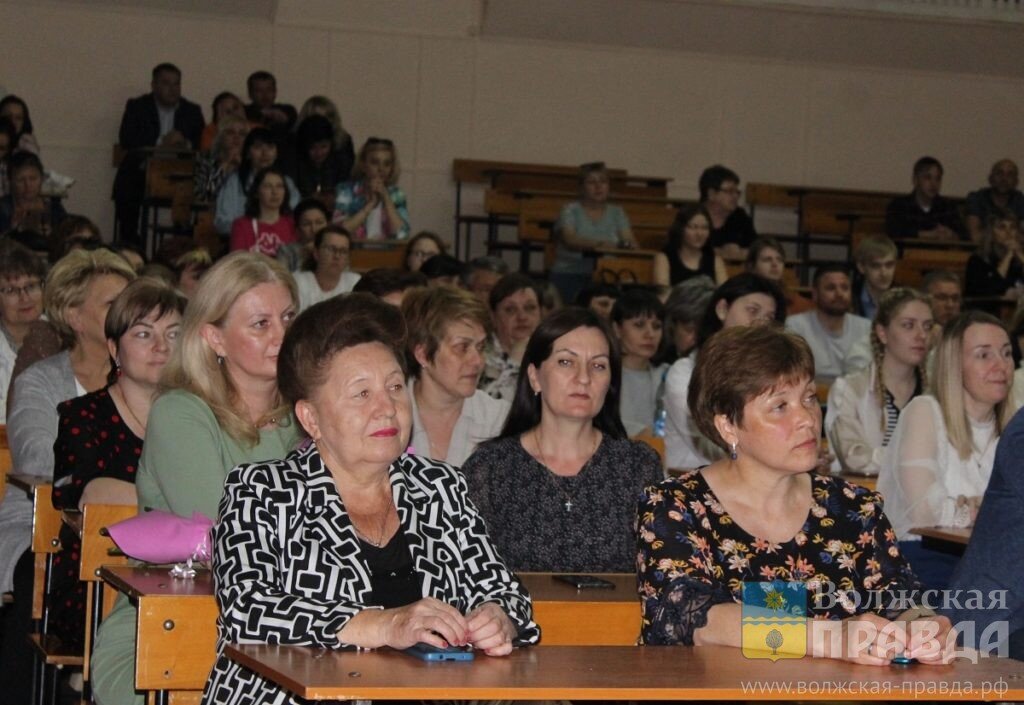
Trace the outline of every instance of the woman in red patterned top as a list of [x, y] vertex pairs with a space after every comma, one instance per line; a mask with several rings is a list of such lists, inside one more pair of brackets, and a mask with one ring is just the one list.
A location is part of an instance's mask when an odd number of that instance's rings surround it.
[[256, 252], [275, 258], [278, 251], [283, 245], [295, 242], [296, 238], [294, 223], [291, 214], [291, 196], [284, 172], [272, 165], [258, 172], [248, 193], [245, 215], [236, 219], [232, 225], [230, 247], [231, 251], [242, 250]]
[[[58, 509], [77, 509], [89, 503], [133, 505], [137, 503], [134, 483], [149, 411], [161, 372], [176, 344], [186, 300], [171, 288], [154, 279], [142, 278], [126, 287], [111, 306], [105, 321], [105, 332], [113, 363], [111, 383], [103, 389], [63, 402], [58, 409], [60, 417], [55, 452], [53, 502]], [[61, 533], [62, 551], [55, 556], [52, 570], [53, 584], [49, 594], [50, 632], [70, 646], [81, 647], [84, 634], [85, 588], [78, 578], [79, 538], [65, 525]]]

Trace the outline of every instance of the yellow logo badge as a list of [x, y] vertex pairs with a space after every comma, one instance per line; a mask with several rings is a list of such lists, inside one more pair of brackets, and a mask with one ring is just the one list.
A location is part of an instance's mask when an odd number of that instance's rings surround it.
[[807, 589], [803, 583], [793, 582], [774, 581], [770, 582], [743, 582], [742, 623], [741, 643], [743, 656], [752, 659], [768, 659], [774, 661], [785, 658], [802, 658], [806, 652]]

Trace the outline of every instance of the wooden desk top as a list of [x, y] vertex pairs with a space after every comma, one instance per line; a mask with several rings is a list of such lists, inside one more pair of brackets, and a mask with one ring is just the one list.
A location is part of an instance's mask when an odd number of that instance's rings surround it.
[[169, 574], [170, 567], [102, 566], [99, 577], [132, 599], [150, 596], [191, 597], [202, 597], [209, 598], [213, 596], [212, 576], [209, 570], [198, 569], [195, 580], [174, 579]]
[[612, 589], [577, 589], [569, 584], [555, 579], [553, 573], [520, 573], [519, 576], [527, 588], [534, 603], [541, 602], [610, 603], [626, 602], [632, 604], [638, 603], [637, 580], [635, 573], [597, 573], [589, 574], [612, 582], [616, 586]]
[[539, 647], [517, 650], [506, 658], [492, 658], [478, 654], [474, 662], [427, 663], [394, 651], [346, 652], [261, 645], [228, 645], [227, 656], [302, 697], [314, 699], [435, 699], [599, 700], [768, 699], [910, 700], [928, 693], [927, 699], [950, 699], [950, 683], [956, 681], [962, 690], [971, 685], [971, 699], [980, 699], [983, 684], [1004, 684], [1007, 690], [985, 692], [989, 699], [1011, 700], [1024, 697], [1024, 663], [1005, 659], [981, 659], [977, 665], [964, 660], [948, 666], [870, 667], [823, 659], [791, 659], [775, 662], [745, 658], [740, 650], [726, 647]]
[[969, 542], [972, 532], [972, 528], [934, 527], [911, 528], [910, 533], [924, 537], [961, 545], [966, 546]]

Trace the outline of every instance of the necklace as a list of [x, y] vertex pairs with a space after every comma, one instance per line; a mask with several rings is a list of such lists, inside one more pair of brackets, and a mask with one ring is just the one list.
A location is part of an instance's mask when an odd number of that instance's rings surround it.
[[[547, 475], [552, 483], [558, 491], [565, 499], [563, 505], [567, 513], [571, 512], [574, 505], [573, 501], [574, 493], [568, 492], [556, 478], [556, 473], [554, 473], [542, 450], [542, 439], [539, 425], [535, 432], [535, 444], [537, 448], [537, 455], [547, 471]], [[597, 447], [595, 442], [588, 457], [592, 456]]]
[[357, 527], [353, 521], [353, 525], [354, 530], [369, 543], [376, 548], [381, 548], [384, 542], [384, 537], [387, 521], [390, 515], [393, 504], [393, 499], [389, 492], [388, 499], [388, 503], [383, 512], [380, 524], [377, 540], [375, 542], [372, 538]]
[[136, 423], [141, 429], [144, 436], [146, 431], [146, 423], [141, 421], [132, 408], [124, 392], [119, 385], [115, 385], [112, 389], [116, 388], [119, 396], [120, 396], [125, 408]]

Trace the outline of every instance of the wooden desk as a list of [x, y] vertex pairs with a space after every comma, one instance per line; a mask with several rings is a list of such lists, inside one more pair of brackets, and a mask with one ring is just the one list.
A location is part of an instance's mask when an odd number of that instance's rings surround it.
[[[195, 581], [174, 580], [166, 567], [103, 566], [99, 575], [104, 581], [129, 597], [138, 607], [138, 645], [136, 659], [136, 687], [141, 690], [199, 690], [203, 688], [214, 661], [216, 646], [216, 621], [218, 613], [210, 571], [200, 570]], [[520, 576], [533, 598], [536, 622], [541, 625], [544, 645], [634, 645], [640, 630], [640, 609], [634, 574], [601, 574], [616, 585], [613, 590], [578, 590], [543, 573], [527, 573]]]
[[723, 647], [544, 647], [521, 649], [502, 659], [480, 655], [471, 663], [426, 663], [395, 651], [341, 652], [296, 647], [229, 645], [227, 656], [300, 696], [312, 699], [386, 699], [637, 700], [795, 699], [870, 700], [952, 699], [949, 693], [951, 681], [963, 688], [972, 687], [970, 699], [981, 699], [982, 687], [1002, 683], [1007, 690], [984, 692], [987, 699], [1010, 700], [1024, 698], [1024, 663], [1005, 659], [983, 659], [976, 665], [965, 662], [939, 667], [870, 667], [823, 659], [747, 660], [738, 649]]
[[928, 549], [959, 556], [962, 555], [971, 537], [972, 528], [936, 527], [921, 527], [911, 529], [910, 533], [921, 536], [922, 547]]
[[136, 666], [136, 688], [161, 693], [172, 690], [200, 690], [204, 688], [216, 653], [216, 623], [218, 611], [213, 595], [212, 577], [209, 571], [200, 570], [195, 580], [176, 580], [168, 574], [168, 567], [145, 568], [125, 566], [105, 566], [99, 570], [102, 579], [129, 597], [138, 607]]
[[521, 573], [520, 577], [530, 593], [534, 607], [534, 619], [541, 627], [544, 646], [580, 645], [603, 646], [627, 646], [635, 644], [639, 635], [641, 614], [635, 574], [597, 574], [615, 585], [614, 589], [592, 589], [578, 590], [569, 584], [556, 580], [551, 573]]

